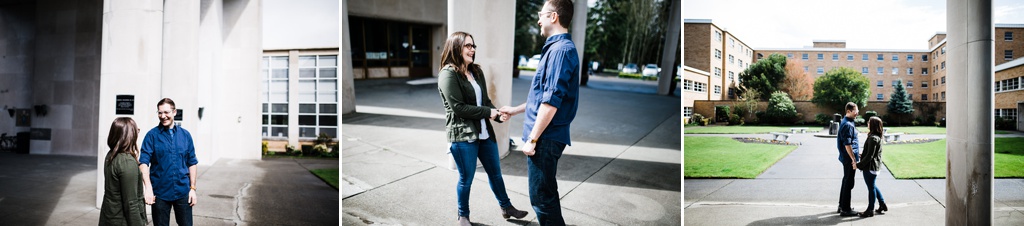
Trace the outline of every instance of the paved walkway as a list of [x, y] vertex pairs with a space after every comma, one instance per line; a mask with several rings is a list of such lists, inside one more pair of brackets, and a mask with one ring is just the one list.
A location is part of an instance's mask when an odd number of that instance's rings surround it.
[[[790, 141], [801, 142], [802, 145], [754, 179], [685, 179], [684, 200], [685, 222], [688, 225], [945, 225], [945, 179], [896, 180], [884, 165], [876, 182], [886, 200], [890, 212], [870, 218], [842, 217], [835, 213], [842, 173], [834, 138], [819, 138], [809, 133], [791, 135]], [[994, 185], [993, 225], [1024, 225], [1024, 179], [996, 179]], [[855, 210], [862, 211], [867, 207], [867, 191], [860, 171], [858, 171], [851, 201]], [[711, 136], [772, 138], [770, 134], [737, 134], [715, 135], [694, 134], [685, 136]], [[944, 138], [944, 135], [905, 135], [900, 139], [931, 138]], [[1017, 136], [1021, 134], [999, 135], [999, 137]], [[862, 144], [866, 136], [860, 136]]]
[[[567, 148], [559, 163], [558, 184], [564, 216], [569, 225], [681, 225], [681, 144], [681, 103], [679, 97], [660, 96], [634, 92], [638, 90], [655, 90], [656, 82], [632, 82], [622, 85], [616, 78], [591, 78], [590, 87], [580, 89], [581, 100], [577, 116], [571, 127], [573, 145]], [[449, 170], [446, 152], [443, 109], [435, 84], [415, 86], [397, 80], [355, 81], [357, 113], [343, 115], [342, 179], [343, 225], [399, 224], [406, 225], [451, 225], [457, 222], [456, 190], [457, 172]], [[519, 225], [536, 224], [536, 215], [529, 203], [524, 155], [518, 151], [513, 151], [500, 162], [506, 188], [514, 207], [531, 212], [525, 219], [507, 221], [501, 218], [497, 203], [489, 189], [485, 171], [478, 168], [470, 197], [471, 219], [479, 225]], [[513, 105], [524, 102], [531, 76], [525, 74], [513, 82]], [[518, 115], [507, 122], [513, 138], [518, 141], [521, 135], [523, 115]]]
[[[273, 158], [261, 161], [223, 159], [210, 166], [200, 166], [197, 184], [199, 200], [193, 211], [195, 225], [338, 225], [338, 191], [310, 173], [308, 169], [338, 168], [338, 160]], [[96, 206], [96, 157], [28, 155], [0, 151], [0, 225], [97, 225], [99, 218], [99, 210]]]

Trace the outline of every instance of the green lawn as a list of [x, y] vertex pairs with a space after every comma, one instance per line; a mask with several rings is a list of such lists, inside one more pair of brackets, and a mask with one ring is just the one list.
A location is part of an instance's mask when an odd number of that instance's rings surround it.
[[329, 184], [336, 189], [338, 189], [339, 183], [339, 169], [335, 168], [330, 168], [326, 169], [321, 169], [309, 170], [314, 174]]
[[684, 129], [684, 133], [689, 134], [760, 134], [772, 132], [791, 132], [790, 128], [808, 128], [809, 131], [816, 131], [821, 129], [821, 126], [813, 125], [807, 125], [799, 126], [795, 125], [793, 126], [686, 126]]
[[[884, 163], [897, 179], [945, 178], [946, 170], [946, 139], [922, 144], [884, 145], [883, 158]], [[994, 170], [996, 178], [1019, 178], [1024, 177], [1024, 138], [1015, 137], [1013, 138], [995, 138]]]
[[797, 146], [787, 145], [756, 144], [744, 143], [725, 137], [684, 137], [684, 177], [689, 178], [754, 178], [789, 153], [797, 148]]

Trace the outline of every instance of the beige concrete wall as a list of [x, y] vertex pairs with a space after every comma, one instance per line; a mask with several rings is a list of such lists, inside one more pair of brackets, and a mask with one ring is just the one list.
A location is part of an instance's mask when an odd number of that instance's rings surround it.
[[[693, 107], [694, 100], [708, 100], [709, 96], [709, 92], [699, 92], [691, 90], [688, 90], [684, 87], [680, 87], [682, 93], [683, 99], [683, 107]], [[684, 79], [680, 81], [680, 86], [683, 86], [686, 80], [693, 81], [698, 81], [703, 82], [708, 81], [709, 74], [705, 71], [701, 71], [688, 67], [683, 67], [684, 70], [682, 74], [682, 79]]]
[[349, 28], [348, 17], [348, 4], [349, 0], [341, 0], [340, 5], [340, 14], [341, 21], [340, 25], [341, 37], [341, 51], [339, 55], [339, 63], [340, 68], [339, 73], [341, 74], [340, 87], [341, 96], [342, 108], [339, 114], [345, 114], [355, 112], [355, 96], [353, 83], [355, 77], [352, 63], [351, 40], [351, 32]]

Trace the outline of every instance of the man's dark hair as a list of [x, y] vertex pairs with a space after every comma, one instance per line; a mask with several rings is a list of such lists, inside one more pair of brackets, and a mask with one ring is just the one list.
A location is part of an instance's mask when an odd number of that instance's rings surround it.
[[157, 107], [161, 106], [162, 105], [167, 104], [171, 105], [172, 109], [176, 109], [176, 107], [174, 101], [169, 98], [163, 98], [158, 102]]
[[856, 104], [852, 102], [848, 102], [846, 105], [845, 109], [847, 112], [851, 111], [858, 106]]
[[570, 28], [574, 12], [574, 6], [572, 0], [547, 0], [547, 3], [551, 5], [554, 9], [554, 12], [558, 13], [559, 24], [565, 28]]

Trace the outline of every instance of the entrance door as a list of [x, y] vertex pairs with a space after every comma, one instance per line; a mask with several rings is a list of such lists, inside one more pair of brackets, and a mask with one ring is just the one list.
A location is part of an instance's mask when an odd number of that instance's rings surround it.
[[411, 25], [412, 45], [410, 49], [411, 54], [410, 77], [432, 77], [434, 73], [431, 69], [431, 51], [430, 44], [431, 42], [430, 27], [426, 25]]

